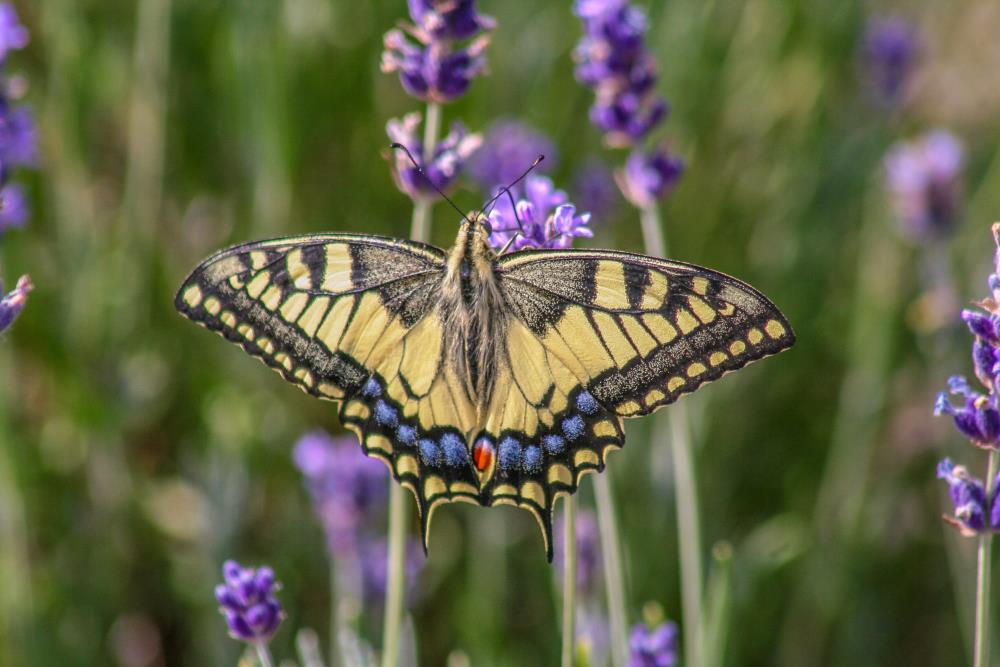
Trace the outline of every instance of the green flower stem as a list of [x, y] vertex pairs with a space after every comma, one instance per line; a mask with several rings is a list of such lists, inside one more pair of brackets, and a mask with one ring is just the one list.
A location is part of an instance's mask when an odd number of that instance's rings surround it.
[[565, 546], [563, 593], [562, 653], [561, 667], [572, 667], [575, 650], [575, 598], [577, 573], [576, 522], [576, 500], [573, 495], [564, 496]]
[[[989, 601], [991, 578], [991, 552], [992, 532], [986, 531], [979, 537], [974, 648], [974, 667], [989, 667], [990, 636], [989, 627]], [[994, 479], [997, 473], [998, 455], [992, 448], [989, 453], [988, 472], [985, 482], [987, 498], [991, 497], [994, 484]]]
[[[405, 491], [399, 484], [391, 484], [389, 506], [388, 578], [383, 630], [383, 644], [382, 667], [395, 667], [398, 661], [405, 586], [405, 525], [407, 517]], [[430, 216], [433, 200], [429, 198], [415, 199], [410, 236], [412, 240], [426, 242], [430, 239]], [[424, 152], [425, 164], [432, 157], [441, 126], [441, 106], [435, 103], [428, 103], [424, 129]]]
[[[687, 406], [682, 403], [669, 407], [666, 418], [669, 423], [671, 452], [674, 467], [677, 519], [678, 527], [684, 644], [687, 665], [701, 665], [702, 643], [702, 553], [697, 490]], [[658, 206], [654, 203], [640, 210], [641, 224], [647, 254], [662, 258], [666, 252], [666, 244], [662, 229]]]
[[[441, 120], [441, 105], [434, 103], [428, 103], [424, 125], [424, 164], [428, 164], [433, 156], [433, 152], [440, 132]], [[426, 242], [430, 241], [430, 215], [433, 199], [426, 197], [416, 199], [412, 217], [411, 238], [418, 241]]]
[[608, 606], [611, 641], [611, 659], [613, 667], [624, 667], [628, 658], [628, 642], [626, 626], [626, 604], [620, 540], [609, 473], [595, 474], [595, 491], [601, 547]]
[[261, 667], [274, 667], [274, 662], [269, 650], [268, 645], [266, 641], [253, 642]]

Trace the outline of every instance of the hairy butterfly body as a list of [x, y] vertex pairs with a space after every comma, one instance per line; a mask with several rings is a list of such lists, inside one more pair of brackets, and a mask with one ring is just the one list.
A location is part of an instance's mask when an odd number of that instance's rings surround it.
[[752, 287], [729, 276], [689, 264], [611, 250], [527, 250], [499, 256], [490, 245], [483, 217], [463, 222], [455, 246], [448, 252], [426, 244], [369, 235], [325, 234], [251, 243], [221, 251], [198, 266], [179, 289], [175, 304], [182, 314], [233, 341], [312, 395], [339, 402], [342, 423], [357, 434], [366, 453], [385, 461], [397, 481], [415, 493], [425, 545], [433, 510], [441, 503], [462, 500], [482, 505], [511, 504], [531, 510], [541, 526], [549, 559], [552, 553], [552, 511], [557, 496], [575, 492], [584, 473], [603, 470], [609, 452], [624, 446], [623, 418], [645, 415], [731, 370], [789, 347], [795, 341], [790, 325], [774, 304]]

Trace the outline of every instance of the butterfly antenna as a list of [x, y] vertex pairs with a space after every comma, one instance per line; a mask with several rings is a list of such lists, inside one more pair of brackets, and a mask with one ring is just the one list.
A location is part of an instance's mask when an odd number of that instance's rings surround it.
[[416, 170], [426, 182], [466, 220], [473, 222], [467, 218], [465, 213], [430, 179], [416, 160], [409, 149], [401, 143], [395, 142], [390, 145], [390, 149], [398, 150], [402, 150]]
[[[502, 190], [494, 199], [505, 193], [506, 193], [510, 200], [515, 219], [517, 223], [518, 227], [508, 242], [504, 245], [499, 254], [501, 255], [505, 254], [516, 239], [518, 235], [525, 236], [524, 232], [524, 228], [519, 216], [516, 203], [510, 190], [510, 186], [506, 186]], [[512, 185], [516, 184], [516, 180]]]
[[500, 192], [486, 203], [483, 207], [486, 215], [499, 197], [503, 195], [505, 191], [509, 194], [509, 189], [515, 186], [529, 175], [546, 157], [541, 153], [524, 172], [520, 176], [507, 186], [503, 188]]

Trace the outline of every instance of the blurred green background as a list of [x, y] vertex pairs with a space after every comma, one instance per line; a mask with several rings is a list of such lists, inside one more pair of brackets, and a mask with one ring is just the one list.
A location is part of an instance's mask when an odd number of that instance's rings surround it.
[[[290, 456], [292, 444], [309, 428], [340, 430], [334, 408], [293, 389], [238, 349], [181, 319], [172, 308], [173, 289], [199, 260], [221, 246], [250, 239], [333, 229], [406, 236], [412, 203], [394, 189], [385, 160], [385, 121], [421, 106], [378, 68], [382, 33], [406, 17], [405, 2], [330, 0], [25, 0], [15, 4], [33, 39], [7, 66], [31, 82], [27, 98], [39, 119], [42, 163], [25, 175], [35, 212], [27, 228], [3, 237], [3, 278], [30, 273], [37, 287], [0, 348], [0, 665], [235, 665], [241, 646], [228, 638], [211, 593], [226, 557], [273, 565], [285, 587], [280, 596], [290, 616], [273, 642], [275, 654], [292, 657], [295, 628], [327, 628], [329, 571], [323, 534]], [[684, 399], [692, 407], [708, 577], [729, 590], [727, 665], [955, 665], [967, 660], [975, 545], [956, 536], [939, 518], [951, 509], [933, 467], [946, 454], [981, 471], [981, 457], [930, 410], [948, 375], [970, 372], [970, 338], [957, 319], [958, 304], [983, 296], [993, 250], [988, 225], [1000, 216], [1000, 7], [992, 0], [922, 1], [651, 0], [649, 42], [663, 69], [659, 89], [674, 106], [664, 134], [690, 167], [663, 210], [671, 256], [743, 277], [775, 299], [798, 330], [798, 346]], [[459, 649], [475, 665], [555, 665], [559, 649], [559, 604], [534, 521], [526, 512], [457, 505], [439, 511], [413, 611], [421, 665], [441, 665]], [[480, 132], [498, 117], [516, 117], [552, 137], [558, 148], [556, 184], [569, 188], [576, 166], [595, 158], [619, 165], [586, 118], [593, 95], [574, 81], [571, 52], [582, 31], [569, 2], [486, 2], [480, 8], [498, 19], [486, 76], [444, 114]], [[678, 619], [680, 606], [671, 464], [659, 419], [630, 422], [630, 445], [610, 463], [624, 533], [630, 623], [650, 600]], [[893, 141], [944, 126], [966, 143], [965, 214], [953, 237], [918, 245], [901, 237], [885, 192], [881, 160]], [[912, 93], [902, 110], [871, 105], [857, 51], [868, 19], [887, 12], [916, 23], [924, 46]], [[625, 207], [596, 224], [595, 246], [641, 250], [638, 216]], [[433, 240], [448, 246], [456, 230], [457, 214], [437, 205]], [[729, 579], [720, 576], [708, 549], [721, 540], [733, 548]], [[469, 188], [454, 195], [464, 209], [480, 206], [483, 193]], [[377, 615], [363, 632], [378, 645]], [[589, 480], [580, 497], [592, 506]]]

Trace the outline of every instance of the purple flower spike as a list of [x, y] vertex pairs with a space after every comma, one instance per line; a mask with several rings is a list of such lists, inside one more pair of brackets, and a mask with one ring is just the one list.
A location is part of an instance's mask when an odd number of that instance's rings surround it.
[[479, 148], [482, 142], [482, 135], [469, 133], [461, 123], [454, 123], [450, 133], [436, 145], [432, 159], [428, 162], [423, 159], [423, 143], [420, 137], [421, 115], [415, 112], [406, 115], [402, 120], [396, 119], [390, 120], [387, 125], [387, 134], [391, 140], [406, 147], [424, 171], [424, 177], [420, 174], [403, 151], [397, 151], [391, 157], [394, 166], [393, 175], [399, 189], [412, 198], [437, 196], [435, 189], [446, 191], [454, 184], [468, 160]]
[[[483, 31], [490, 30], [495, 26], [493, 19], [477, 14], [473, 0], [409, 0], [410, 14], [416, 25], [390, 30], [385, 34], [381, 68], [384, 73], [398, 72], [404, 89], [411, 95], [421, 100], [442, 103], [453, 101], [466, 93], [473, 79], [485, 70], [486, 64], [484, 54], [490, 39]], [[472, 39], [462, 47], [457, 46], [456, 40]]]
[[220, 611], [226, 618], [231, 636], [235, 639], [255, 643], [269, 641], [276, 631], [283, 618], [282, 608], [274, 593], [281, 587], [275, 580], [274, 574], [270, 567], [244, 568], [236, 561], [230, 560], [223, 565], [224, 583], [216, 587], [215, 596], [221, 607]]
[[[987, 527], [986, 516], [991, 515], [990, 508], [997, 494], [994, 488], [993, 498], [987, 499], [985, 489], [981, 480], [972, 478], [964, 466], [956, 466], [948, 457], [939, 463], [937, 475], [939, 479], [943, 479], [949, 484], [949, 494], [954, 505], [954, 518], [947, 517], [948, 521], [958, 528], [963, 535], [972, 536], [985, 531]], [[996, 530], [998, 526], [991, 521], [991, 529]]]
[[954, 227], [961, 207], [961, 175], [964, 165], [964, 149], [958, 139], [945, 131], [938, 131], [923, 136], [913, 141], [896, 145], [885, 158], [885, 167], [895, 210], [903, 232], [917, 242], [947, 235]]
[[369, 520], [382, 512], [388, 494], [388, 479], [384, 464], [363, 454], [355, 436], [333, 438], [324, 431], [315, 431], [302, 437], [295, 446], [293, 456], [295, 464], [303, 473], [317, 513], [326, 531], [329, 549], [334, 556], [356, 554], [359, 549], [359, 531]]
[[538, 165], [534, 173], [543, 173], [548, 171], [555, 165], [557, 158], [553, 142], [547, 137], [526, 125], [514, 120], [502, 120], [494, 123], [488, 131], [482, 146], [471, 160], [469, 167], [470, 176], [485, 190], [492, 191], [497, 187], [509, 185], [522, 175], [540, 155], [545, 155], [545, 160]]
[[887, 105], [894, 105], [904, 96], [919, 54], [919, 42], [916, 28], [906, 21], [896, 18], [883, 18], [872, 20], [869, 24], [864, 38], [863, 53], [874, 93], [880, 102]]
[[590, 237], [594, 234], [588, 227], [590, 220], [590, 213], [577, 214], [575, 206], [569, 203], [565, 191], [555, 189], [550, 178], [534, 175], [528, 177], [524, 187], [525, 197], [516, 202], [516, 210], [506, 195], [500, 196], [489, 216], [492, 232], [490, 239], [491, 244], [498, 249], [505, 247], [513, 239], [510, 249], [517, 250], [528, 248], [570, 248], [575, 237]]
[[[582, 510], [577, 514], [576, 525], [577, 565], [576, 579], [577, 587], [585, 593], [593, 592], [601, 570], [601, 557], [599, 533], [597, 520], [595, 514], [588, 510]], [[563, 582], [562, 569], [564, 565], [564, 560], [559, 554], [564, 553], [565, 543], [564, 516], [559, 515], [555, 536], [556, 565], [559, 572], [559, 581]]]
[[[26, 303], [28, 294], [33, 288], [33, 284], [28, 276], [24, 274], [17, 282], [15, 289], [3, 296], [0, 300], [0, 333], [9, 328], [23, 309]], [[2, 283], [0, 283], [0, 292], [3, 292]]]
[[0, 235], [12, 228], [24, 228], [30, 216], [30, 210], [27, 197], [21, 185], [11, 183], [0, 187]]
[[938, 395], [935, 405], [935, 415], [947, 414], [952, 416], [955, 424], [961, 433], [980, 447], [996, 449], [1000, 448], [1000, 412], [997, 408], [995, 398], [971, 390], [964, 378], [956, 377], [950, 380], [951, 393], [966, 397], [965, 404], [956, 408], [943, 391]]
[[33, 115], [27, 108], [11, 108], [6, 101], [0, 101], [0, 162], [5, 173], [12, 167], [21, 166], [34, 167], [37, 163], [37, 131]]
[[481, 32], [491, 30], [496, 26], [493, 18], [477, 13], [474, 0], [408, 0], [410, 15], [416, 25], [416, 29], [425, 42], [444, 39], [457, 40], [469, 39]]
[[684, 172], [685, 166], [682, 159], [669, 153], [665, 148], [648, 152], [634, 151], [629, 157], [623, 170], [617, 174], [619, 186], [627, 200], [635, 206], [641, 208], [647, 207], [671, 192], [679, 181]]
[[603, 220], [611, 217], [622, 201], [620, 192], [616, 185], [613, 171], [604, 164], [597, 162], [592, 162], [583, 165], [574, 175], [572, 189], [573, 197], [584, 210], [590, 211], [595, 218]]
[[4, 60], [10, 51], [23, 49], [30, 42], [30, 36], [28, 31], [20, 22], [13, 3], [4, 2], [0, 4], [0, 60]]
[[661, 623], [656, 629], [651, 629], [644, 624], [638, 624], [633, 627], [630, 639], [630, 654], [628, 667], [675, 667], [679, 661], [679, 643], [677, 626], [671, 622]]

